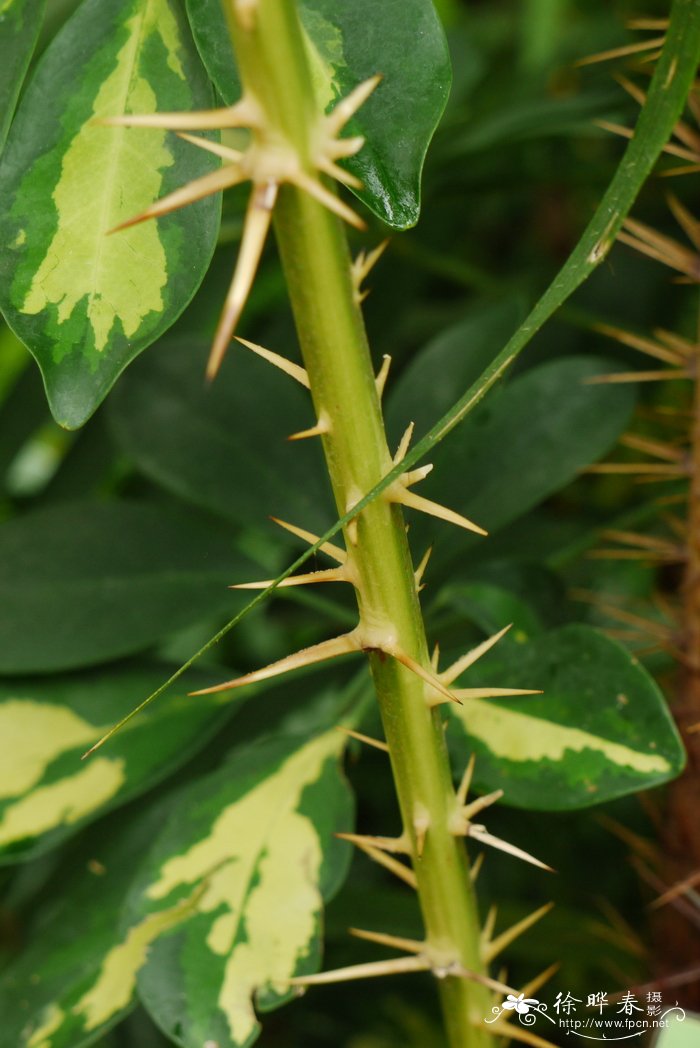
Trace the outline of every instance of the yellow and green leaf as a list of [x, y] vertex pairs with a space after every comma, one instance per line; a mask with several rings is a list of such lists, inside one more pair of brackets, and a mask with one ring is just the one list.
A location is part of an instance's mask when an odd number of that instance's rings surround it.
[[0, 151], [3, 146], [10, 126], [18, 96], [41, 29], [46, 0], [0, 0]]
[[2, 306], [8, 321], [39, 362], [54, 416], [64, 426], [76, 428], [90, 416], [126, 365], [175, 321], [199, 285], [209, 263], [217, 235], [220, 204], [214, 197], [155, 222], [147, 222], [110, 235], [110, 230], [148, 207], [156, 198], [211, 169], [214, 158], [161, 130], [105, 127], [99, 119], [131, 112], [200, 108], [211, 105], [211, 90], [177, 3], [169, 0], [85, 0], [45, 52], [19, 109], [0, 168], [0, 192], [7, 203], [0, 221], [0, 267]]
[[[169, 815], [139, 871], [124, 909], [128, 865], [138, 868], [138, 854], [131, 835], [118, 837], [112, 847], [97, 849], [98, 868], [114, 878], [105, 888], [96, 880], [91, 911], [81, 917], [81, 925], [88, 928], [92, 908], [100, 908], [81, 965], [78, 961], [74, 939], [65, 934], [70, 915], [62, 911], [42, 946], [40, 967], [30, 948], [8, 971], [0, 984], [0, 1008], [12, 993], [25, 995], [31, 1003], [23, 1022], [11, 1020], [9, 1032], [0, 1032], [0, 1048], [72, 1048], [89, 1043], [125, 1014], [137, 993], [161, 1027], [183, 1046], [198, 1048], [209, 1041], [221, 1048], [240, 1048], [253, 1042], [261, 1029], [255, 1012], [272, 1009], [290, 998], [289, 978], [318, 967], [323, 903], [337, 888], [346, 871], [349, 848], [333, 836], [350, 825], [353, 804], [338, 765], [344, 744], [344, 734], [332, 729], [319, 734], [283, 734], [240, 750], [219, 771], [179, 791], [169, 805]], [[84, 892], [88, 874], [73, 857], [71, 865]], [[62, 898], [63, 911], [78, 900], [71, 889]], [[130, 830], [144, 846], [143, 824]], [[146, 832], [153, 834], [157, 822], [145, 817]]]
[[[343, 162], [365, 185], [354, 192], [382, 221], [401, 230], [416, 224], [420, 209], [420, 181], [425, 154], [447, 100], [451, 82], [451, 69], [445, 37], [432, 0], [385, 0], [381, 4], [368, 0], [340, 3], [336, 0], [301, 0], [300, 9], [310, 70], [320, 108], [327, 111], [363, 80], [380, 73], [383, 82], [347, 127], [346, 135], [364, 135], [366, 144], [359, 154]], [[228, 104], [240, 97], [240, 83], [220, 0], [186, 0], [195, 41], [213, 82]]]
[[[498, 686], [542, 689], [543, 694], [500, 700], [465, 699], [464, 705], [450, 710], [467, 735], [468, 751], [476, 754], [474, 783], [485, 790], [503, 788], [505, 804], [543, 810], [563, 810], [589, 806], [665, 782], [681, 772], [685, 758], [683, 747], [663, 697], [654, 681], [627, 650], [598, 632], [584, 625], [569, 625], [530, 640], [517, 629], [468, 671], [456, 687]], [[454, 746], [464, 764], [465, 748], [461, 741]]]
[[145, 791], [198, 750], [236, 706], [229, 699], [213, 701], [214, 697], [190, 698], [186, 692], [215, 681], [202, 673], [188, 675], [112, 740], [109, 746], [84, 762], [80, 757], [138, 700], [147, 696], [167, 678], [172, 668], [162, 664], [57, 677], [22, 679], [0, 682], [0, 863], [24, 860], [58, 843], [110, 809]]

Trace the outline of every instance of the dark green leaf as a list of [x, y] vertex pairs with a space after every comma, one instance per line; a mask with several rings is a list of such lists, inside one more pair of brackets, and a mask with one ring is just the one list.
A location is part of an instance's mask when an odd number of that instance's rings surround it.
[[251, 566], [234, 549], [226, 533], [191, 514], [142, 504], [78, 502], [59, 506], [6, 522], [0, 526], [0, 674], [19, 674], [52, 671], [94, 664], [147, 648], [161, 637], [201, 619], [235, 607], [241, 601], [226, 586], [250, 576]]
[[[314, 423], [309, 397], [289, 378], [243, 348], [235, 345], [225, 360], [215, 383], [208, 386], [201, 380], [208, 350], [201, 342], [166, 342], [147, 355], [123, 378], [110, 403], [110, 418], [119, 445], [144, 473], [178, 495], [245, 526], [260, 525], [271, 514], [310, 529], [327, 527], [331, 513], [320, 449], [311, 440], [288, 444], [287, 436]], [[285, 533], [270, 526], [270, 535]]]
[[86, 0], [62, 29], [42, 57], [17, 113], [0, 168], [0, 193], [5, 204], [0, 219], [0, 300], [9, 324], [30, 348], [41, 368], [53, 414], [62, 425], [74, 429], [90, 416], [127, 364], [174, 322], [200, 283], [213, 253], [219, 221], [219, 199], [212, 197], [161, 219], [107, 236], [109, 230], [145, 209], [158, 197], [213, 168], [213, 158], [171, 134], [156, 130], [99, 127], [94, 118], [131, 112], [199, 108], [211, 105], [211, 90], [176, 2], [160, 0], [144, 5], [137, 0]]
[[[335, 0], [302, 0], [300, 7], [310, 63], [319, 102], [326, 111], [365, 79], [381, 72], [384, 81], [348, 126], [347, 134], [362, 134], [367, 141], [361, 152], [347, 162], [347, 166], [366, 186], [356, 194], [382, 219], [399, 230], [416, 224], [420, 206], [420, 177], [427, 147], [446, 103], [451, 80], [449, 57], [441, 25], [431, 0], [387, 0], [379, 6], [372, 0], [339, 3]], [[238, 100], [241, 88], [220, 0], [188, 0], [187, 6], [195, 40], [214, 83], [227, 103]]]
[[586, 807], [665, 782], [683, 770], [684, 751], [663, 696], [651, 677], [624, 648], [587, 626], [570, 625], [528, 641], [525, 637], [506, 638], [466, 673], [460, 685], [543, 689], [543, 694], [509, 699], [470, 699], [452, 710], [455, 719], [463, 728], [469, 741], [467, 750], [456, 744], [463, 761], [472, 748], [476, 755], [475, 783], [483, 790], [504, 789], [504, 802], [517, 807], [556, 810]]
[[40, 32], [46, 0], [5, 0], [0, 6], [0, 151], [2, 150], [10, 125], [19, 93]]

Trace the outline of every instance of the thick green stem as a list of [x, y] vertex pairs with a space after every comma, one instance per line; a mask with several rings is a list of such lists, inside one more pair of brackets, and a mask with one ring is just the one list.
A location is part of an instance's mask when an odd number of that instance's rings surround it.
[[[382, 497], [367, 506], [344, 535], [357, 587], [362, 644], [369, 655], [407, 839], [416, 876], [429, 953], [439, 980], [445, 1019], [452, 1048], [478, 1048], [491, 1040], [482, 1019], [490, 1013], [490, 993], [482, 985], [447, 972], [461, 969], [484, 974], [480, 951], [480, 926], [463, 843], [449, 830], [456, 803], [440, 714], [428, 705], [424, 681], [384, 652], [398, 649], [426, 668], [430, 661], [401, 509]], [[275, 226], [317, 417], [327, 423], [323, 444], [336, 503], [342, 515], [388, 471], [391, 461], [361, 312], [357, 304], [345, 234], [338, 219], [308, 195], [288, 185], [282, 189], [275, 215]], [[248, 20], [228, 15], [245, 90], [256, 99], [274, 128], [291, 144], [310, 173], [310, 133], [318, 121], [297, 13], [290, 0], [259, 0]]]

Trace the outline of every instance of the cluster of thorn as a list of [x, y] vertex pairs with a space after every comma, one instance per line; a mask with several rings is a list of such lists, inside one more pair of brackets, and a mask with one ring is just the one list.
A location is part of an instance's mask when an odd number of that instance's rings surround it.
[[[237, 263], [214, 340], [206, 375], [211, 378], [216, 374], [250, 292], [269, 228], [280, 185], [289, 183], [306, 192], [348, 223], [363, 229], [364, 222], [321, 181], [324, 175], [357, 189], [361, 183], [336, 162], [353, 155], [364, 145], [361, 137], [340, 138], [342, 130], [380, 81], [374, 76], [358, 86], [319, 121], [312, 134], [311, 160], [316, 173], [306, 171], [294, 147], [270, 130], [255, 99], [247, 95], [230, 107], [201, 112], [119, 116], [102, 121], [108, 125], [172, 130], [188, 142], [221, 158], [225, 165], [166, 196], [111, 232], [160, 216], [249, 179], [252, 186]], [[422, 680], [426, 705], [536, 694], [532, 689], [453, 687], [455, 681], [504, 636], [509, 627], [499, 631], [440, 672], [437, 646], [429, 668], [409, 656], [386, 631], [373, 630], [360, 622], [352, 631], [307, 648], [246, 675], [191, 694], [199, 695], [228, 691], [353, 652], [379, 652], [393, 658]], [[500, 994], [514, 993], [512, 986], [466, 969], [452, 957], [444, 955], [431, 944], [353, 928], [352, 933], [366, 940], [402, 949], [403, 957], [290, 980], [296, 987], [410, 971], [431, 971], [439, 977], [456, 976], [471, 979]], [[502, 789], [466, 802], [475, 766], [471, 758], [456, 794], [448, 829], [453, 835], [468, 837], [547, 870], [551, 869], [523, 850], [489, 833], [474, 817], [502, 798]], [[470, 520], [413, 492], [413, 487], [427, 476], [433, 466], [427, 465], [404, 473], [379, 496], [387, 501], [427, 513], [483, 536], [486, 532]], [[340, 834], [411, 887], [417, 887], [415, 872], [397, 856], [412, 856], [411, 842], [406, 832], [397, 838]], [[351, 551], [357, 540], [357, 523], [353, 519], [347, 529], [348, 551], [326, 541], [319, 549], [335, 563], [331, 568], [288, 577], [278, 584], [284, 587], [338, 581], [360, 586]], [[489, 913], [480, 942], [484, 965], [490, 964], [508, 945], [549, 911], [549, 903], [495, 936], [496, 910]], [[309, 378], [304, 368], [273, 351], [241, 338], [236, 340], [309, 390]], [[362, 284], [387, 244], [381, 244], [371, 252], [361, 252], [351, 267], [354, 296], [358, 307], [367, 295]], [[243, 152], [188, 132], [217, 130], [244, 127], [252, 131], [251, 145]], [[290, 435], [293, 441], [330, 433], [331, 421], [322, 414], [313, 427]], [[429, 816], [415, 818], [416, 854], [421, 857], [429, 824]], [[276, 523], [307, 543], [316, 544], [319, 537], [304, 529], [274, 518]], [[393, 461], [397, 466], [407, 454], [414, 428], [411, 422], [401, 440]], [[392, 360], [386, 355], [376, 379], [378, 395], [382, 395]], [[520, 991], [526, 995], [536, 991], [553, 973], [555, 965]], [[255, 1], [238, 0], [237, 12], [241, 18], [254, 17]], [[416, 589], [419, 593], [430, 553], [429, 548], [414, 573]], [[273, 579], [239, 584], [236, 589], [266, 589]], [[354, 737], [386, 751], [386, 744], [344, 728]], [[472, 880], [476, 880], [484, 853], [472, 866]]]
[[[189, 143], [222, 159], [222, 166], [174, 191], [109, 232], [114, 233], [146, 220], [162, 216], [203, 198], [247, 181], [252, 183], [237, 263], [214, 339], [206, 375], [212, 379], [219, 368], [250, 293], [269, 229], [279, 190], [283, 184], [291, 184], [308, 193], [346, 222], [362, 230], [366, 224], [352, 209], [325, 185], [322, 176], [326, 175], [351, 188], [361, 188], [360, 180], [337, 163], [359, 152], [365, 142], [361, 136], [339, 137], [346, 125], [379, 84], [381, 78], [377, 75], [362, 82], [327, 115], [321, 115], [312, 131], [309, 150], [313, 174], [307, 170], [296, 148], [277, 131], [271, 128], [255, 98], [247, 94], [232, 106], [197, 112], [124, 115], [101, 119], [100, 123], [109, 126], [152, 128], [173, 131]], [[243, 128], [251, 130], [251, 142], [245, 152], [188, 132]]]

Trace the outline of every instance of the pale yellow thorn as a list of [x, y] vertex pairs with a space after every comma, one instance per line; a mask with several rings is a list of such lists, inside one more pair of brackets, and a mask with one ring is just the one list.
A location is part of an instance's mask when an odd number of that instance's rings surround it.
[[241, 687], [278, 676], [290, 671], [361, 650], [355, 631], [327, 640], [299, 651], [290, 656], [281, 659], [259, 670], [251, 672], [240, 677], [221, 684], [189, 693], [193, 696], [211, 694]]
[[279, 184], [271, 181], [254, 185], [246, 213], [242, 238], [233, 278], [215, 336], [206, 371], [207, 378], [211, 379], [216, 375], [250, 292], [271, 223], [272, 213], [277, 197]]
[[376, 388], [379, 398], [381, 399], [384, 391], [392, 360], [391, 356], [387, 354], [383, 354], [382, 363], [375, 379]]
[[392, 485], [389, 491], [388, 500], [392, 501], [443, 520], [483, 536], [488, 535], [485, 530], [461, 515], [441, 505], [416, 494], [400, 485]]
[[[386, 869], [413, 889], [417, 891], [417, 883], [415, 875], [409, 867], [384, 851], [366, 844], [361, 837], [350, 841], [357, 847], [365, 853], [370, 858]], [[342, 833], [335, 836], [342, 838]]]
[[428, 464], [411, 471], [404, 473], [401, 478], [401, 483], [404, 487], [408, 488], [425, 479], [433, 470], [433, 464]]
[[[272, 516], [270, 519], [276, 524], [297, 537], [302, 539], [312, 545], [318, 543], [318, 536], [306, 530], [276, 517]], [[347, 558], [347, 554], [345, 550], [329, 542], [325, 542], [320, 545], [320, 550], [340, 564], [345, 564]]]
[[307, 373], [303, 367], [272, 351], [237, 335], [235, 340], [291, 377], [308, 390], [310, 385]]
[[452, 689], [453, 694], [464, 700], [479, 699], [485, 699], [534, 695], [543, 693], [541, 689], [520, 689], [492, 687], [494, 688], [460, 688]]
[[667, 195], [667, 202], [672, 213], [683, 230], [696, 249], [700, 250], [700, 223], [678, 199], [674, 194]]
[[414, 422], [410, 421], [402, 436], [393, 459], [393, 464], [396, 465], [404, 459], [410, 445], [414, 429]]
[[304, 191], [308, 193], [329, 210], [349, 224], [362, 231], [366, 229], [366, 222], [347, 205], [333, 192], [316, 179], [301, 169], [289, 173], [288, 179]]
[[475, 884], [477, 880], [485, 858], [485, 853], [481, 851], [470, 867], [469, 875], [472, 884]]
[[476, 754], [472, 752], [462, 777], [456, 796], [457, 803], [460, 809], [465, 805], [467, 796], [472, 782], [476, 759]]
[[626, 23], [627, 28], [635, 30], [659, 30], [668, 28], [669, 20], [665, 18], [651, 18], [637, 17], [629, 19]]
[[685, 362], [684, 355], [661, 346], [651, 340], [608, 324], [595, 324], [592, 329], [612, 338], [620, 343], [628, 346], [659, 360], [674, 366], [683, 365]]
[[586, 468], [585, 472], [589, 473], [610, 474], [635, 474], [669, 476], [678, 476], [689, 475], [688, 466], [662, 463], [601, 463]]
[[438, 667], [439, 663], [440, 651], [440, 647], [439, 642], [436, 642], [433, 649], [430, 662], [431, 668], [437, 672]]
[[501, 839], [494, 836], [487, 831], [485, 827], [477, 824], [470, 824], [467, 829], [467, 836], [471, 837], [481, 843], [486, 844], [549, 872], [555, 872], [553, 868], [521, 849]]
[[336, 836], [340, 839], [348, 841], [360, 847], [377, 849], [392, 854], [400, 854], [409, 855], [411, 850], [407, 836], [404, 834], [398, 837], [392, 837], [369, 835], [362, 835], [350, 833], [337, 833]]
[[[278, 583], [277, 588], [284, 588], [317, 583], [340, 582], [349, 582], [350, 580], [344, 567], [340, 567], [290, 576]], [[230, 589], [245, 590], [259, 590], [268, 588], [275, 581], [272, 579], [230, 585]]]
[[496, 803], [503, 797], [504, 793], [503, 789], [498, 789], [487, 794], [480, 796], [462, 809], [462, 815], [467, 821], [471, 821], [474, 815], [475, 815]]
[[343, 726], [338, 726], [337, 730], [340, 730], [352, 738], [377, 749], [388, 754], [389, 750], [388, 745], [382, 741]]
[[385, 653], [390, 655], [425, 682], [433, 689], [444, 696], [443, 700], [429, 701], [430, 706], [437, 705], [441, 701], [450, 701], [461, 705], [461, 701], [445, 686], [439, 678], [424, 667], [416, 660], [400, 649], [392, 646], [384, 649]]
[[[689, 161], [692, 163], [697, 163], [700, 157], [696, 151], [687, 149], [672, 142], [668, 142], [663, 148], [663, 152], [669, 155], [678, 157]], [[625, 138], [630, 139], [634, 136], [634, 130], [623, 125], [604, 120], [596, 120], [592, 122], [601, 129]]]
[[661, 907], [681, 895], [685, 894], [700, 884], [700, 871], [695, 871], [692, 875], [678, 882], [664, 892], [649, 904], [649, 909], [656, 909]]
[[314, 426], [307, 429], [293, 433], [287, 437], [287, 441], [296, 441], [325, 435], [331, 431], [331, 424], [329, 419], [324, 416]]
[[427, 958], [414, 956], [408, 956], [385, 961], [379, 961], [360, 964], [307, 976], [294, 977], [288, 980], [289, 986], [307, 986], [328, 984], [395, 974], [402, 974], [430, 970], [431, 964]]
[[516, 1014], [509, 1012], [507, 1018], [505, 1015], [490, 1027], [490, 1029], [494, 1035], [501, 1035], [507, 1040], [517, 1041], [527, 1045], [531, 1048], [558, 1048], [553, 1042], [549, 1041], [526, 1029], [507, 1020]]
[[550, 902], [537, 909], [493, 939], [492, 930], [485, 942], [482, 958], [485, 964], [489, 964], [516, 939], [552, 910], [554, 903]]
[[317, 168], [330, 177], [335, 179], [348, 187], [356, 189], [362, 189], [363, 185], [362, 181], [350, 172], [336, 164], [333, 159], [322, 153], [316, 157], [316, 164]]
[[469, 651], [440, 674], [440, 678], [448, 685], [452, 684], [458, 677], [475, 663], [495, 645], [499, 642], [502, 638], [512, 627], [512, 623], [503, 628]]
[[416, 805], [413, 816], [413, 827], [415, 835], [416, 849], [417, 858], [421, 858], [423, 854], [426, 839], [430, 826], [430, 814], [424, 806], [420, 805]]
[[332, 159], [344, 159], [352, 156], [359, 152], [363, 147], [365, 143], [365, 138], [360, 135], [356, 136], [339, 139], [329, 138], [325, 145], [325, 149], [326, 155]]
[[352, 264], [351, 269], [352, 278], [356, 301], [359, 303], [364, 300], [368, 293], [362, 291], [362, 284], [387, 247], [390, 240], [386, 239], [370, 252], [360, 251]]
[[522, 992], [525, 997], [531, 996], [535, 993], [552, 978], [555, 973], [559, 970], [560, 966], [559, 962], [554, 962], [528, 982], [519, 992]]
[[245, 157], [245, 153], [217, 142], [184, 132], [177, 132], [178, 137], [208, 152], [232, 163], [240, 163]]
[[248, 99], [244, 98], [232, 106], [200, 111], [141, 114], [126, 114], [119, 116], [97, 118], [93, 122], [99, 125], [109, 126], [140, 127], [170, 130], [218, 130], [224, 128], [257, 127], [261, 121], [258, 107]]
[[384, 933], [350, 927], [348, 930], [351, 935], [364, 940], [402, 950], [411, 953], [422, 953], [426, 948], [426, 943], [421, 941], [396, 936]]
[[333, 137], [337, 136], [346, 124], [366, 101], [378, 86], [382, 79], [381, 75], [374, 75], [359, 84], [344, 98], [339, 101], [331, 112], [325, 119], [325, 125], [327, 132]]
[[128, 228], [149, 219], [163, 216], [212, 194], [244, 181], [247, 176], [241, 171], [229, 166], [215, 170], [190, 182], [155, 202], [142, 212], [122, 222], [108, 231], [109, 235]]
[[426, 550], [420, 562], [414, 572], [414, 578], [416, 587], [419, 592], [422, 587], [422, 580], [434, 547], [430, 546]]
[[632, 433], [626, 433], [620, 439], [619, 443], [634, 450], [638, 450], [665, 461], [680, 462], [685, 458], [686, 452], [682, 449], [672, 444], [654, 440]]
[[693, 378], [693, 371], [685, 369], [670, 370], [636, 371], [614, 373], [591, 377], [584, 380], [586, 384], [613, 384], [643, 382], [654, 382]]
[[615, 48], [592, 55], [590, 55], [578, 60], [574, 64], [575, 67], [579, 67], [646, 51], [662, 46], [665, 40], [665, 36], [660, 36]]

